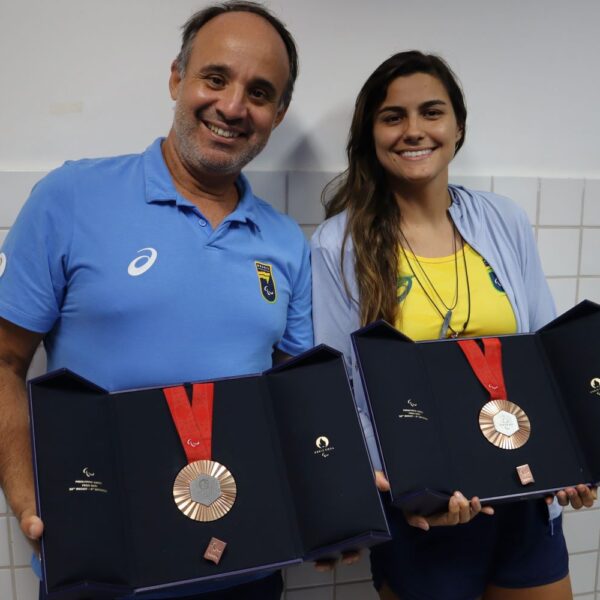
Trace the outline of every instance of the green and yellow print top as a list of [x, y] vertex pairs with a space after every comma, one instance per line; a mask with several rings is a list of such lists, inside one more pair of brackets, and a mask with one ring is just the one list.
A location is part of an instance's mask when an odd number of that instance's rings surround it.
[[[517, 328], [515, 314], [506, 294], [492, 269], [482, 256], [465, 243], [464, 248], [457, 251], [456, 260], [454, 255], [437, 258], [416, 257], [408, 250], [401, 252], [397, 289], [399, 308], [396, 327], [413, 340], [426, 340], [439, 338], [443, 323], [443, 316], [455, 302], [456, 282], [455, 264], [458, 271], [458, 299], [452, 314], [448, 336], [452, 336], [452, 330], [459, 332], [461, 337], [510, 334], [515, 333]], [[466, 329], [462, 332], [467, 316], [469, 304], [465, 271], [465, 261], [467, 267], [470, 291], [471, 313]], [[432, 300], [439, 310], [439, 313], [432, 304]], [[406, 261], [406, 256], [410, 262], [410, 267]], [[427, 276], [435, 288], [428, 282]]]

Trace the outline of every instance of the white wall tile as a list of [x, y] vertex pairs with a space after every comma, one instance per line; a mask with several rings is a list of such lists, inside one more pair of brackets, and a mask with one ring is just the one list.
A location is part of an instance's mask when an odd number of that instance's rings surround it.
[[8, 229], [0, 229], [0, 246], [3, 244], [7, 234], [8, 234]]
[[367, 582], [363, 583], [356, 583], [337, 585], [335, 597], [336, 600], [379, 600], [379, 597], [371, 582]]
[[326, 586], [328, 587], [305, 588], [306, 589], [287, 591], [285, 594], [285, 600], [333, 600], [334, 596], [333, 591], [333, 586]]
[[41, 344], [36, 351], [33, 358], [28, 371], [27, 375], [27, 379], [30, 379], [46, 373], [46, 369], [47, 363], [45, 350]]
[[7, 512], [8, 508], [6, 500], [3, 492], [0, 488], [0, 514], [3, 514]]
[[253, 191], [255, 195], [270, 203], [274, 208], [283, 213], [287, 212], [286, 191], [286, 172], [249, 171], [244, 173], [250, 182]]
[[537, 178], [523, 177], [493, 177], [493, 191], [498, 194], [512, 199], [517, 204], [524, 209], [528, 216], [531, 224], [536, 223], [537, 216], [538, 196], [539, 181]]
[[317, 227], [317, 225], [302, 225], [301, 228], [303, 231], [307, 239], [310, 240], [313, 234]]
[[9, 537], [7, 521], [7, 517], [0, 517], [0, 567], [9, 567], [11, 564], [10, 558], [9, 541]]
[[576, 276], [578, 272], [578, 264], [580, 229], [539, 229], [537, 241], [544, 271], [547, 276]]
[[39, 596], [39, 581], [30, 568], [20, 568], [15, 570], [15, 574], [16, 592], [17, 600], [36, 600]]
[[[3, 600], [14, 600], [14, 596], [13, 592], [12, 583], [11, 571], [8, 569], [0, 569], [0, 597]], [[36, 600], [35, 596], [32, 600]]]
[[449, 182], [458, 185], [474, 190], [485, 191], [491, 191], [492, 187], [492, 180], [491, 176], [474, 176], [456, 175], [450, 174], [449, 178]]
[[572, 555], [569, 558], [569, 566], [573, 591], [574, 594], [581, 593], [588, 593], [594, 591], [596, 575], [597, 558], [598, 552]]
[[28, 197], [33, 186], [46, 173], [38, 172], [0, 172], [0, 227], [10, 227], [13, 223], [20, 209]]
[[584, 181], [577, 179], [542, 179], [540, 187], [540, 210], [539, 225], [579, 225], [581, 221], [582, 199]]
[[585, 182], [584, 203], [583, 225], [600, 225], [600, 180], [588, 180]]
[[600, 229], [583, 229], [583, 236], [580, 274], [584, 275], [600, 275]]
[[13, 561], [15, 566], [20, 567], [30, 565], [33, 551], [29, 543], [21, 531], [17, 519], [14, 517], [9, 517], [10, 521], [10, 534], [12, 545]]
[[363, 552], [360, 559], [357, 563], [350, 565], [346, 565], [339, 563], [336, 568], [336, 583], [353, 582], [360, 581], [371, 580], [370, 562], [368, 552]]
[[587, 594], [579, 595], [575, 596], [575, 600], [596, 600], [596, 594], [592, 593], [593, 594]]
[[577, 552], [594, 551], [598, 549], [600, 538], [600, 510], [587, 510], [583, 509], [579, 511], [574, 511], [564, 515], [563, 522], [564, 531], [568, 549], [570, 553]]
[[576, 290], [577, 278], [562, 278], [558, 279], [548, 278], [547, 281], [556, 305], [557, 313], [561, 314], [575, 305], [576, 301]]
[[580, 278], [579, 282], [579, 286], [578, 301], [581, 301], [585, 299], [591, 300], [595, 302], [600, 303], [600, 278]]
[[331, 181], [336, 175], [336, 173], [328, 172], [290, 172], [288, 175], [288, 214], [302, 225], [315, 225], [320, 223], [324, 218], [324, 211], [321, 201], [321, 194], [325, 185]]
[[316, 570], [313, 562], [307, 562], [298, 566], [289, 568], [286, 571], [285, 577], [286, 589], [292, 589], [302, 587], [306, 587], [322, 585], [329, 585], [333, 584], [333, 569], [327, 572], [320, 572]]

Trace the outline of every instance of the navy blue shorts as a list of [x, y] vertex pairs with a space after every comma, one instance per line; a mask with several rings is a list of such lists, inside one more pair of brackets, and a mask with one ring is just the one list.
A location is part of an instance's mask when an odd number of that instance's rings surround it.
[[375, 589], [380, 589], [384, 582], [403, 600], [471, 600], [480, 597], [488, 584], [509, 588], [526, 588], [552, 583], [568, 575], [568, 555], [562, 529], [562, 516], [549, 522], [547, 509], [544, 500], [497, 505], [493, 516], [481, 514], [468, 524], [449, 527], [432, 527], [428, 532], [409, 526], [401, 512], [392, 508], [388, 508], [388, 517], [393, 536], [393, 540], [371, 549], [371, 567]]

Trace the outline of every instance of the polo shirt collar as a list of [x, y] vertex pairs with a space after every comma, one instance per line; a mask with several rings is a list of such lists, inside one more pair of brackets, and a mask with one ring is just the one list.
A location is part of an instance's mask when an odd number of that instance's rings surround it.
[[[193, 207], [194, 205], [178, 194], [163, 156], [161, 146], [165, 138], [159, 137], [143, 152], [143, 159], [145, 174], [145, 202], [150, 203], [156, 203], [173, 202], [178, 205], [189, 206]], [[240, 196], [238, 204], [234, 211], [226, 217], [225, 221], [236, 222], [250, 222], [258, 227], [257, 216], [257, 202], [247, 178], [241, 173], [235, 183]]]

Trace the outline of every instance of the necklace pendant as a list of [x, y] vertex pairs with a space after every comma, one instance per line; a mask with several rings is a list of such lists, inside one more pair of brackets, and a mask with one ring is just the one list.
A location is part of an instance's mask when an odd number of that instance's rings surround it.
[[448, 331], [450, 327], [450, 322], [453, 314], [450, 308], [445, 315], [443, 321], [439, 334], [439, 339], [446, 339], [448, 336]]

